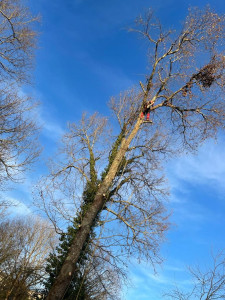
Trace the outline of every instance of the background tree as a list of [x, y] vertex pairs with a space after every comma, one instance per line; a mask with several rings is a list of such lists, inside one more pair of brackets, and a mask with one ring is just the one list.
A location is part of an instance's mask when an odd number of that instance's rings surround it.
[[20, 0], [0, 0], [0, 30], [1, 34], [0, 39], [1, 40], [0, 47], [0, 73], [1, 81], [7, 81], [13, 79], [17, 82], [27, 82], [29, 77], [29, 71], [32, 66], [32, 61], [36, 44], [36, 39], [37, 33], [33, 29], [33, 23], [37, 21], [37, 17], [33, 17], [30, 12], [28, 7], [24, 6], [24, 2]]
[[170, 292], [165, 294], [166, 299], [188, 300], [201, 299], [211, 300], [214, 299], [224, 299], [225, 291], [225, 259], [224, 254], [225, 253], [221, 252], [216, 255], [212, 255], [212, 262], [211, 266], [204, 270], [199, 267], [189, 268], [189, 272], [192, 278], [193, 286], [189, 292], [185, 292], [177, 287]]
[[32, 64], [36, 42], [36, 33], [33, 29], [33, 23], [38, 19], [31, 16], [28, 8], [23, 5], [22, 1], [18, 0], [1, 0], [0, 5], [0, 100], [0, 188], [3, 189], [6, 182], [17, 179], [19, 174], [36, 158], [39, 152], [39, 148], [37, 144], [37, 129], [34, 122], [34, 113], [33, 109], [36, 105], [33, 100], [22, 92], [21, 85], [29, 82], [30, 72]]
[[[224, 128], [225, 107], [224, 102], [224, 17], [217, 14], [206, 8], [205, 10], [191, 9], [180, 32], [165, 30], [151, 12], [144, 18], [140, 17], [137, 21], [137, 28], [133, 30], [141, 35], [149, 44], [149, 54], [150, 70], [144, 83], [140, 82], [140, 87], [111, 101], [111, 107], [116, 116], [120, 126], [120, 130], [110, 147], [105, 143], [101, 143], [101, 132], [105, 132], [105, 127], [92, 117], [88, 120], [82, 119], [80, 126], [71, 124], [69, 134], [64, 138], [67, 142], [63, 151], [67, 160], [56, 162], [52, 167], [50, 176], [46, 181], [48, 185], [39, 192], [44, 204], [49, 200], [55, 202], [55, 212], [59, 212], [63, 206], [58, 204], [67, 194], [74, 187], [72, 195], [80, 201], [82, 192], [80, 182], [90, 182], [89, 166], [94, 163], [95, 170], [99, 170], [96, 182], [96, 193], [93, 201], [89, 206], [82, 220], [67, 257], [56, 280], [51, 289], [47, 299], [61, 299], [75, 271], [75, 267], [91, 230], [95, 223], [96, 219], [106, 224], [97, 240], [98, 246], [100, 240], [105, 240], [101, 245], [102, 251], [108, 251], [110, 256], [113, 260], [123, 248], [125, 257], [129, 257], [131, 253], [138, 258], [144, 257], [152, 261], [157, 260], [159, 246], [164, 232], [168, 228], [162, 198], [164, 191], [162, 187], [162, 177], [159, 171], [159, 166], [163, 161], [169, 150], [176, 154], [185, 149], [189, 151], [196, 149], [201, 142], [210, 137], [214, 137], [219, 128]], [[151, 103], [150, 109], [153, 122], [153, 126], [145, 125], [141, 113], [146, 103]], [[106, 225], [112, 220], [114, 224]]]
[[30, 218], [25, 221], [21, 220], [5, 221], [0, 224], [0, 229], [1, 233], [0, 238], [0, 298], [5, 300], [10, 299], [20, 299], [22, 300], [29, 299], [32, 290], [35, 290], [42, 281], [45, 273], [44, 270], [46, 262], [46, 258], [55, 245], [56, 241], [54, 231], [50, 229], [48, 224], [38, 219], [34, 220]]

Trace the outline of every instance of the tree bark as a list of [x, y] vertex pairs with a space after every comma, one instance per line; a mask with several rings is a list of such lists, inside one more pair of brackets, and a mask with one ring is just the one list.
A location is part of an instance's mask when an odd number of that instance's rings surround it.
[[84, 217], [80, 227], [72, 244], [68, 255], [62, 267], [60, 272], [53, 285], [46, 299], [47, 300], [62, 300], [71, 281], [76, 270], [76, 263], [78, 260], [83, 247], [87, 239], [95, 219], [98, 214], [102, 209], [105, 203], [105, 199], [104, 195], [108, 190], [112, 183], [113, 179], [114, 179], [120, 164], [130, 144], [133, 139], [137, 134], [142, 121], [139, 117], [137, 121], [128, 137], [123, 139], [121, 146], [111, 166], [109, 171], [100, 187], [96, 194], [95, 198], [92, 204], [87, 212]]

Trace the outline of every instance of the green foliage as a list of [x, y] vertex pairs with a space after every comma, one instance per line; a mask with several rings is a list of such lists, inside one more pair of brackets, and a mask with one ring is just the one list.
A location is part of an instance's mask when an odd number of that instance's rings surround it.
[[94, 187], [95, 184], [96, 186], [97, 178], [97, 174], [95, 168], [95, 160], [93, 152], [91, 148], [89, 148], [90, 158], [90, 162], [89, 160], [90, 166], [90, 180]]
[[[104, 180], [117, 154], [122, 142], [122, 141], [125, 136], [126, 126], [125, 124], [121, 131], [113, 145], [108, 160], [108, 164], [101, 176], [102, 180]], [[123, 157], [117, 171], [115, 178], [118, 176], [120, 176], [124, 173], [128, 171], [128, 167], [137, 157], [132, 158], [130, 159], [126, 159], [126, 157]], [[109, 196], [110, 194], [112, 195], [110, 191]]]
[[[101, 176], [102, 180], [104, 180], [104, 179], [108, 173], [109, 170], [114, 160], [119, 149], [121, 145], [121, 143], [125, 135], [126, 128], [125, 124], [121, 131], [116, 140], [112, 146], [112, 149], [109, 156], [108, 160], [108, 164], [104, 171], [103, 172]], [[120, 167], [119, 169], [121, 169]]]
[[[78, 229], [77, 222], [78, 220], [75, 219], [73, 225], [68, 227], [66, 234], [61, 234], [60, 239], [60, 243], [55, 252], [51, 253], [47, 261], [46, 272], [50, 275], [44, 283], [45, 287], [45, 293], [47, 294], [54, 282], [68, 254], [69, 249], [75, 236]], [[87, 281], [83, 275], [83, 271], [84, 267], [88, 260], [88, 256], [90, 252], [90, 246], [88, 246], [88, 240], [83, 248], [82, 253], [79, 260], [76, 265], [77, 266], [77, 270], [65, 294], [64, 299], [68, 300], [73, 299], [81, 300], [88, 299], [90, 295], [87, 294], [86, 290]]]
[[97, 179], [95, 183], [94, 183], [90, 181], [87, 182], [86, 185], [85, 189], [84, 189], [82, 197], [83, 201], [83, 204], [81, 210], [83, 213], [84, 206], [85, 206], [90, 203], [92, 203], [95, 197], [96, 193], [98, 189], [98, 184], [100, 184], [100, 181], [98, 180]]
[[[89, 149], [90, 153], [90, 180], [86, 184], [82, 197], [83, 201], [80, 210], [74, 220], [72, 225], [68, 227], [66, 233], [61, 234], [60, 238], [60, 242], [58, 246], [54, 252], [50, 254], [49, 258], [47, 260], [46, 272], [48, 276], [44, 283], [46, 296], [47, 295], [54, 282], [57, 277], [66, 258], [68, 254], [71, 245], [75, 237], [80, 225], [83, 218], [89, 206], [93, 201], [95, 197], [100, 181], [97, 179], [97, 175], [95, 169], [95, 162], [93, 153], [91, 149]], [[91, 299], [87, 288], [88, 284], [88, 281], [84, 274], [85, 265], [87, 265], [89, 261], [89, 255], [91, 255], [91, 248], [90, 241], [94, 236], [94, 226], [93, 226], [87, 240], [83, 247], [82, 252], [78, 261], [76, 265], [76, 271], [64, 297], [65, 300], [70, 300], [74, 299], [79, 300], [84, 300]]]

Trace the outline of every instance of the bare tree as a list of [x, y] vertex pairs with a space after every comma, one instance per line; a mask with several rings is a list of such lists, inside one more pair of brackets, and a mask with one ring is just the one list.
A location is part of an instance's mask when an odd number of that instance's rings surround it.
[[[120, 130], [113, 143], [101, 141], [102, 135], [105, 131], [105, 121], [100, 121], [94, 116], [89, 119], [82, 119], [80, 126], [72, 124], [69, 132], [65, 139], [65, 146], [63, 152], [65, 160], [57, 161], [53, 164], [51, 172], [39, 194], [46, 209], [49, 198], [55, 204], [53, 214], [46, 210], [52, 220], [56, 221], [56, 213], [63, 213], [61, 202], [64, 198], [63, 206], [69, 198], [77, 201], [82, 192], [82, 181], [91, 187], [92, 195], [80, 222], [79, 227], [67, 257], [55, 282], [46, 299], [62, 299], [65, 291], [75, 271], [75, 265], [85, 244], [90, 232], [97, 222], [104, 227], [95, 243], [113, 259], [124, 250], [124, 257], [128, 258], [131, 253], [138, 258], [145, 257], [153, 262], [158, 260], [158, 251], [164, 233], [168, 227], [167, 216], [164, 211], [163, 201], [165, 194], [163, 186], [163, 178], [160, 172], [160, 165], [169, 153], [177, 154], [184, 149], [189, 150], [195, 150], [201, 142], [210, 137], [214, 137], [218, 128], [224, 128], [225, 107], [224, 102], [224, 72], [225, 62], [223, 50], [224, 40], [224, 18], [207, 8], [205, 10], [191, 9], [180, 32], [164, 30], [158, 20], [149, 12], [145, 18], [140, 17], [137, 21], [137, 28], [132, 30], [141, 35], [147, 42], [149, 46], [150, 73], [146, 76], [146, 83], [140, 82], [140, 86], [111, 100], [111, 107], [120, 125]], [[143, 114], [150, 110], [153, 125], [145, 124]]]
[[191, 300], [198, 299], [203, 300], [221, 299], [225, 299], [225, 259], [224, 252], [220, 252], [216, 255], [212, 255], [212, 263], [210, 267], [206, 270], [201, 269], [199, 266], [193, 268], [189, 267], [189, 272], [192, 278], [193, 282], [193, 286], [189, 292], [185, 292], [178, 288], [178, 287], [168, 293], [164, 295], [167, 299], [188, 300], [193, 299]]
[[0, 224], [0, 229], [1, 233], [0, 238], [0, 298], [5, 300], [10, 299], [28, 299], [32, 289], [35, 289], [42, 282], [44, 274], [45, 261], [48, 254], [55, 245], [56, 241], [54, 231], [49, 228], [49, 224], [38, 219], [33, 220], [31, 218], [25, 221], [22, 220], [6, 221]]
[[32, 27], [34, 22], [38, 18], [34, 18], [26, 7], [22, 5], [21, 0], [1, 0], [0, 3], [0, 91], [0, 188], [3, 189], [5, 182], [18, 179], [18, 175], [36, 158], [40, 150], [36, 142], [37, 136], [37, 129], [34, 123], [34, 113], [33, 109], [36, 105], [33, 100], [22, 92], [21, 84], [28, 83], [30, 75], [29, 75], [33, 59], [36, 40], [36, 33]]
[[1, 82], [13, 79], [17, 82], [22, 82], [27, 81], [29, 73], [28, 72], [32, 65], [32, 60], [34, 52], [36, 45], [36, 33], [32, 27], [34, 22], [37, 21], [37, 17], [33, 17], [27, 7], [22, 4], [24, 3], [20, 0], [1, 0], [0, 3], [0, 74]]
[[[121, 299], [121, 284], [120, 277], [116, 271], [122, 272], [117, 267], [117, 270], [109, 263], [109, 259], [105, 255], [104, 260], [102, 254], [96, 251], [94, 256], [90, 257], [90, 262], [84, 271], [84, 280], [88, 279], [86, 287], [87, 291], [90, 296], [90, 299], [103, 300], [110, 299], [114, 300]], [[79, 286], [82, 287], [82, 284]]]
[[6, 218], [8, 213], [8, 209], [13, 206], [16, 206], [15, 202], [14, 204], [10, 199], [1, 199], [0, 206], [0, 217], [2, 221]]
[[33, 120], [34, 116], [33, 112], [34, 104], [27, 96], [19, 94], [19, 91], [13, 84], [0, 90], [0, 106], [1, 104], [0, 123], [0, 184], [2, 189], [7, 181], [17, 180], [19, 174], [24, 171], [29, 164], [33, 162], [40, 152], [40, 147], [38, 146], [37, 135], [37, 128]]

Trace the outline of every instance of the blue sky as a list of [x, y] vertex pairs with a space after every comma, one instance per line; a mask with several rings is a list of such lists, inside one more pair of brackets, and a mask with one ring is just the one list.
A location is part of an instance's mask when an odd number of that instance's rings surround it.
[[[37, 25], [40, 33], [35, 70], [33, 95], [39, 99], [41, 103], [38, 114], [39, 121], [43, 126], [41, 141], [44, 147], [42, 156], [36, 167], [36, 172], [28, 174], [24, 184], [19, 186], [16, 191], [12, 191], [6, 195], [22, 203], [16, 212], [20, 214], [27, 214], [33, 209], [29, 207], [32, 198], [30, 190], [32, 185], [38, 177], [46, 172], [44, 161], [57, 150], [58, 140], [65, 130], [67, 121], [75, 121], [80, 119], [82, 111], [92, 112], [97, 111], [104, 115], [109, 115], [107, 103], [111, 95], [115, 95], [141, 80], [146, 72], [146, 61], [144, 45], [134, 34], [128, 33], [126, 29], [132, 26], [134, 19], [148, 8], [152, 7], [165, 26], [176, 28], [184, 18], [190, 5], [204, 7], [207, 3], [218, 12], [225, 13], [225, 7], [224, 0], [203, 1], [169, 0], [148, 1], [144, 0], [73, 0], [55, 1], [36, 0], [29, 4], [33, 12], [42, 16], [41, 23]], [[162, 299], [163, 292], [171, 288], [174, 283], [188, 289], [191, 280], [186, 273], [186, 266], [198, 263], [203, 266], [208, 264], [211, 249], [217, 250], [225, 247], [224, 233], [225, 223], [224, 215], [225, 211], [225, 150], [224, 134], [220, 133], [217, 143], [210, 140], [199, 149], [198, 155], [183, 154], [178, 159], [169, 161], [166, 167], [166, 172], [171, 189], [171, 196], [168, 205], [173, 212], [171, 219], [172, 225], [161, 252], [165, 260], [163, 264], [156, 268], [157, 274], [143, 262], [139, 265], [134, 261], [130, 268], [129, 276], [133, 283], [128, 289], [124, 288], [124, 300]]]

